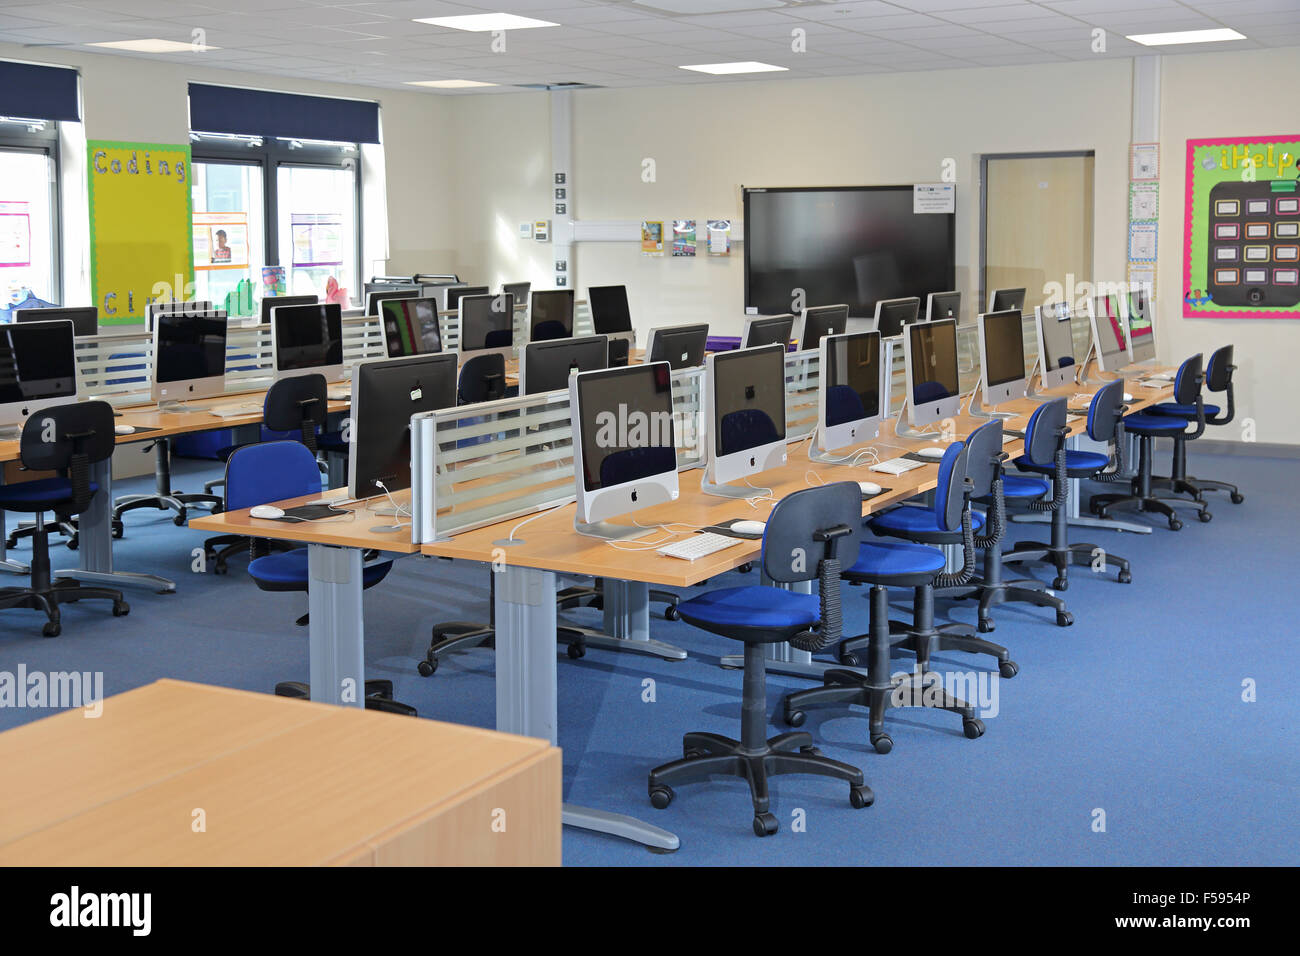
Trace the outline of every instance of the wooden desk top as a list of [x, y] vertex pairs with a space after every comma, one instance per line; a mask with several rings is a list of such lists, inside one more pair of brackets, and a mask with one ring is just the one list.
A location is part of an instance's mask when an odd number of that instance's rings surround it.
[[[383, 516], [368, 510], [367, 503], [381, 508], [390, 504], [382, 498], [345, 506], [355, 517], [332, 517], [314, 521], [298, 522], [252, 518], [248, 509], [201, 516], [188, 521], [191, 528], [219, 534], [230, 534], [310, 544], [321, 544], [363, 549], [375, 549], [392, 554], [414, 554], [420, 549], [411, 542], [410, 517]], [[314, 500], [346, 500], [346, 489], [335, 489], [323, 494], [310, 495], [275, 503], [285, 510]], [[410, 491], [394, 494], [394, 500], [406, 507], [410, 502]], [[375, 528], [392, 526], [400, 522], [408, 526], [394, 532], [377, 532]]]
[[[407, 828], [536, 761], [555, 760], [555, 821], [536, 820], [534, 835], [553, 843], [553, 862], [559, 861], [559, 752], [543, 740], [438, 722], [171, 680], [161, 681], [105, 699], [100, 718], [88, 719], [79, 707], [0, 733], [0, 766], [6, 767], [6, 785], [0, 789], [0, 865], [273, 865], [288, 866], [366, 862], [395, 828]], [[511, 806], [510, 828], [531, 825], [524, 806]], [[192, 830], [195, 809], [206, 815], [206, 832]]]

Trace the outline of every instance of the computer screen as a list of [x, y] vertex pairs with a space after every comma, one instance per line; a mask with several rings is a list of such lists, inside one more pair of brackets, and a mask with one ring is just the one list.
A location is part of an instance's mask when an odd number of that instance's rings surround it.
[[587, 296], [595, 333], [599, 335], [610, 335], [632, 331], [633, 329], [625, 286], [620, 285], [589, 287]]
[[98, 309], [94, 307], [48, 307], [37, 309], [20, 309], [15, 312], [16, 322], [51, 321], [61, 319], [73, 321], [74, 337], [93, 336], [98, 333]]
[[530, 321], [530, 341], [550, 340], [571, 337], [573, 333], [574, 309], [574, 290], [547, 290], [531, 292]]
[[1129, 345], [1119, 301], [1116, 296], [1094, 296], [1091, 303], [1093, 327], [1093, 339], [1097, 354], [1098, 365], [1103, 372], [1115, 372], [1129, 364]]
[[364, 314], [368, 316], [379, 316], [382, 303], [386, 301], [415, 298], [420, 294], [416, 288], [401, 288], [391, 290], [370, 292], [366, 297]]
[[405, 490], [411, 485], [410, 419], [413, 415], [455, 406], [456, 402], [457, 362], [453, 353], [361, 362], [354, 369], [351, 398], [352, 435], [349, 450], [349, 495], [358, 499]]
[[911, 420], [913, 425], [924, 425], [957, 413], [960, 404], [956, 325], [954, 320], [940, 320], [933, 322], [911, 324], [905, 332], [906, 367]]
[[213, 302], [207, 300], [187, 300], [183, 301], [152, 302], [146, 308], [146, 322], [148, 331], [153, 332], [155, 316], [162, 314], [200, 315], [214, 310]]
[[510, 349], [514, 343], [514, 296], [508, 293], [463, 297], [459, 304], [460, 322], [458, 350], [463, 353], [477, 352], [489, 349]]
[[1051, 371], [1076, 365], [1075, 349], [1072, 325], [1072, 311], [1068, 303], [1062, 302], [1048, 302], [1039, 307], [1042, 318], [1043, 345], [1046, 351], [1041, 355], [1046, 370]]
[[696, 324], [651, 329], [649, 339], [649, 362], [667, 361], [673, 370], [697, 367], [704, 363], [709, 328], [707, 324]]
[[603, 335], [531, 343], [526, 346], [519, 370], [519, 388], [521, 394], [536, 394], [567, 388], [571, 372], [604, 369], [608, 366], [608, 338]]
[[329, 381], [332, 372], [341, 377], [343, 362], [341, 307], [337, 304], [281, 306], [272, 311], [272, 320], [275, 365], [277, 372], [320, 371]]
[[778, 343], [766, 346], [718, 353], [711, 357], [709, 383], [712, 413], [710, 421], [713, 438], [713, 451], [718, 458], [749, 451], [784, 440], [786, 436], [784, 350]]
[[525, 306], [529, 303], [531, 292], [531, 282], [519, 282], [517, 283], [503, 283], [501, 290], [503, 293], [512, 295], [514, 303], [518, 306], [522, 305]]
[[63, 400], [74, 400], [77, 394], [75, 349], [73, 324], [67, 320], [0, 324], [0, 424], [15, 425], [40, 408], [56, 404]]
[[784, 314], [776, 316], [746, 317], [742, 335], [741, 348], [749, 348], [772, 344], [788, 345], [792, 338], [794, 319], [793, 314]]
[[1016, 308], [999, 312], [987, 313], [979, 316], [978, 325], [981, 360], [981, 382], [986, 403], [995, 406], [1014, 397], [1023, 397], [1026, 383], [1025, 353], [1022, 315]]
[[840, 448], [875, 437], [883, 410], [885, 379], [881, 349], [881, 335], [876, 330], [830, 336], [822, 340], [819, 386], [819, 447], [825, 450]]
[[889, 338], [901, 335], [905, 325], [915, 322], [919, 316], [920, 302], [919, 298], [911, 297], [888, 300], [879, 300], [876, 304], [877, 331], [881, 333], [882, 338]]
[[929, 293], [927, 297], [926, 321], [934, 321], [940, 319], [960, 320], [961, 293], [957, 291]]
[[310, 305], [319, 303], [318, 295], [302, 295], [300, 296], [266, 296], [261, 299], [260, 308], [261, 324], [270, 324], [270, 316], [273, 309], [287, 306]]
[[1155, 358], [1156, 348], [1154, 333], [1153, 312], [1150, 299], [1144, 290], [1138, 290], [1128, 297], [1128, 323], [1131, 361], [1135, 363], [1147, 361]]
[[849, 305], [831, 305], [805, 309], [799, 346], [800, 350], [814, 349], [818, 347], [823, 336], [846, 332], [849, 313]]
[[990, 294], [989, 312], [996, 312], [1014, 309], [1023, 312], [1026, 291], [1023, 287], [1014, 289], [1003, 289], [993, 290]]
[[462, 299], [469, 296], [489, 294], [490, 289], [486, 286], [451, 286], [446, 291], [446, 311], [456, 311]]
[[155, 315], [154, 346], [154, 382], [153, 397], [155, 401], [175, 401], [187, 398], [205, 397], [223, 391], [225, 368], [228, 321], [226, 311], [214, 310], [194, 316], [183, 312], [164, 312]]
[[389, 358], [436, 353], [442, 350], [436, 300], [432, 298], [404, 298], [383, 300], [380, 304], [387, 351]]

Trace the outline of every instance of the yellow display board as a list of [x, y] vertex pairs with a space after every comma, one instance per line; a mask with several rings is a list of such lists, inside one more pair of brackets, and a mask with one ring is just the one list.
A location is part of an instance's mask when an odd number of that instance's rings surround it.
[[193, 290], [193, 256], [191, 210], [191, 153], [188, 145], [88, 141], [88, 163], [92, 290], [102, 326], [142, 322], [150, 300], [187, 299]]

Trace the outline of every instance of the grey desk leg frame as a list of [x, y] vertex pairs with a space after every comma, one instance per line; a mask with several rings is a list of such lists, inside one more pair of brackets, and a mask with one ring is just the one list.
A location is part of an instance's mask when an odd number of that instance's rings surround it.
[[651, 638], [649, 623], [649, 587], [646, 583], [623, 581], [605, 578], [603, 588], [603, 633], [587, 632], [584, 639], [588, 647], [637, 653], [672, 660], [684, 660], [688, 655], [683, 649]]
[[[1080, 513], [1080, 490], [1081, 480], [1073, 478], [1069, 480], [1068, 503], [1068, 526], [1094, 528], [1115, 531], [1125, 531], [1142, 534], [1149, 534], [1153, 531], [1151, 526], [1122, 520], [1106, 519]], [[1012, 521], [1018, 523], [1051, 524], [1051, 513], [1017, 513], [1011, 516]], [[1077, 450], [1081, 444], [1079, 436], [1073, 436], [1067, 440], [1067, 447], [1072, 450]], [[1126, 452], [1126, 460], [1131, 461], [1135, 459], [1128, 458]]]
[[[556, 576], [552, 571], [508, 566], [497, 573], [495, 594], [497, 730], [541, 738], [557, 744], [557, 733]], [[562, 811], [564, 825], [605, 833], [661, 850], [676, 850], [680, 840], [670, 832], [628, 816], [565, 804]]]
[[312, 543], [308, 546], [310, 655], [311, 700], [356, 707], [364, 707], [364, 630], [362, 608], [362, 551]]
[[[6, 512], [0, 511], [0, 570], [17, 574], [29, 574], [29, 567], [20, 562], [8, 559], [5, 542], [7, 537]], [[0, 484], [3, 484], [3, 474], [0, 470]]]

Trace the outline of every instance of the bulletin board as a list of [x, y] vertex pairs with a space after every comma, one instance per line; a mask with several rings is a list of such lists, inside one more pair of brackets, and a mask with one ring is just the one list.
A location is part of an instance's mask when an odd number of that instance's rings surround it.
[[92, 295], [99, 312], [101, 325], [120, 325], [143, 321], [148, 302], [155, 298], [190, 298], [194, 273], [191, 210], [191, 155], [189, 145], [88, 141], [88, 184]]
[[1300, 318], [1300, 135], [1188, 140], [1182, 288], [1184, 318]]

